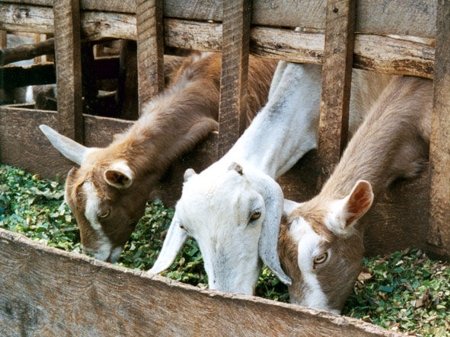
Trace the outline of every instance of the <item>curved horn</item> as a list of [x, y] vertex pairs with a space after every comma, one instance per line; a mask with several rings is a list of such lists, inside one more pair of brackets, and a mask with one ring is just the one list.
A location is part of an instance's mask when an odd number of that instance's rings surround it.
[[156, 274], [160, 273], [165, 270], [168, 269], [175, 259], [178, 253], [181, 249], [183, 245], [187, 238], [187, 232], [180, 227], [180, 221], [176, 218], [176, 214], [175, 214], [170, 225], [167, 235], [164, 241], [163, 246], [159, 255], [156, 261], [153, 266], [149, 271], [149, 273]]
[[266, 175], [260, 173], [255, 176], [258, 180], [256, 185], [264, 199], [265, 202], [266, 212], [262, 227], [259, 243], [259, 255], [262, 260], [283, 283], [290, 285], [291, 281], [290, 277], [285, 274], [281, 267], [277, 249], [280, 224], [283, 210], [284, 199], [281, 188], [273, 179]]
[[43, 124], [39, 126], [40, 129], [49, 140], [52, 145], [56, 149], [64, 156], [68, 159], [79, 165], [82, 163], [85, 156], [90, 149], [90, 148], [84, 146], [67, 137], [60, 134], [49, 126]]

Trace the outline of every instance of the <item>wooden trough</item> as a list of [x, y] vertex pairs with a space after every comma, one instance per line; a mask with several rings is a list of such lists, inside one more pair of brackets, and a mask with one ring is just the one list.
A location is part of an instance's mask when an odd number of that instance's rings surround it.
[[[409, 247], [418, 247], [438, 256], [450, 258], [450, 90], [450, 2], [443, 0], [395, 0], [388, 2], [371, 0], [306, 0], [290, 1], [236, 0], [229, 1], [121, 0], [5, 0], [0, 3], [0, 47], [5, 47], [5, 32], [29, 32], [54, 35], [54, 45], [48, 42], [38, 54], [55, 53], [55, 70], [38, 66], [28, 69], [23, 76], [17, 67], [2, 71], [13, 78], [25, 78], [23, 85], [52, 83], [56, 79], [58, 91], [58, 112], [38, 110], [22, 105], [0, 105], [0, 162], [10, 164], [47, 177], [64, 176], [71, 167], [38, 131], [38, 124], [48, 124], [68, 136], [89, 146], [107, 146], [114, 134], [127, 128], [132, 121], [88, 115], [82, 99], [84, 73], [86, 43], [96, 43], [105, 39], [129, 39], [137, 41], [138, 103], [144, 102], [160, 91], [163, 85], [163, 52], [169, 48], [223, 51], [219, 135], [212, 135], [192, 152], [179, 159], [155, 193], [170, 206], [179, 198], [183, 171], [190, 166], [201, 171], [229, 149], [242, 132], [238, 115], [246, 88], [248, 54], [252, 53], [266, 57], [324, 65], [320, 125], [319, 150], [308, 154], [280, 180], [287, 198], [300, 201], [313, 196], [336, 164], [347, 140], [348, 102], [352, 67], [386, 73], [416, 76], [434, 79], [434, 106], [429, 168], [416, 181], [396, 183], [391, 190], [364, 219], [367, 229], [365, 243], [368, 255], [384, 253]], [[356, 320], [328, 315], [252, 297], [231, 296], [203, 291], [159, 277], [150, 279], [139, 273], [41, 246], [0, 229], [0, 331], [6, 331], [7, 336], [49, 335], [106, 336], [118, 335], [199, 336], [265, 336], [270, 335], [315, 336], [389, 336], [394, 334]], [[111, 60], [102, 66], [117, 70], [117, 61]], [[10, 56], [2, 48], [0, 62]], [[0, 88], [8, 85], [0, 75]]]

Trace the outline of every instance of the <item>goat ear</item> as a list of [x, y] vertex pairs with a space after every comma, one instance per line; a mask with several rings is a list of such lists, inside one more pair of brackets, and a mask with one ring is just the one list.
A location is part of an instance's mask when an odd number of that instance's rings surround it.
[[39, 126], [40, 129], [48, 139], [55, 149], [59, 151], [62, 155], [76, 164], [81, 165], [87, 153], [94, 149], [84, 146], [67, 137], [60, 134], [49, 126], [43, 124]]
[[169, 268], [171, 264], [172, 264], [187, 238], [187, 234], [185, 230], [181, 228], [181, 222], [178, 220], [176, 211], [171, 223], [165, 239], [160, 253], [152, 268], [148, 272], [152, 274], [157, 274]]
[[125, 189], [130, 187], [133, 182], [134, 175], [131, 169], [125, 161], [120, 161], [112, 164], [109, 168], [104, 171], [104, 178], [108, 185], [120, 189]]
[[337, 235], [345, 235], [349, 234], [354, 225], [371, 207], [374, 197], [370, 183], [364, 180], [357, 181], [349, 195], [342, 199], [335, 201], [332, 205], [325, 221], [328, 228]]
[[252, 179], [256, 178], [255, 185], [258, 191], [263, 197], [265, 204], [265, 216], [262, 225], [258, 248], [259, 250], [259, 255], [261, 259], [284, 284], [291, 285], [291, 279], [284, 272], [281, 267], [277, 249], [280, 224], [283, 210], [283, 204], [284, 200], [281, 188], [272, 178], [263, 174], [252, 174], [247, 175]]
[[370, 208], [373, 202], [374, 196], [371, 185], [368, 181], [362, 180], [356, 181], [356, 183], [348, 197], [347, 203], [347, 207], [346, 211], [347, 215], [345, 225], [347, 227], [353, 224], [365, 214]]
[[196, 175], [197, 175], [197, 174], [194, 169], [190, 168], [189, 168], [185, 171], [184, 176], [184, 182], [186, 182], [192, 177]]

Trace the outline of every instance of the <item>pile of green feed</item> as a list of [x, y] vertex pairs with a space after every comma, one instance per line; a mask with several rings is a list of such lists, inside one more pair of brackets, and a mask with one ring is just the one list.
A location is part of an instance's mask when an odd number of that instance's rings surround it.
[[[413, 249], [394, 253], [387, 256], [364, 259], [364, 268], [344, 309], [342, 314], [361, 319], [388, 329], [420, 336], [450, 336], [450, 267], [449, 263], [429, 259], [422, 251]], [[75, 221], [68, 207], [63, 201], [63, 184], [55, 181], [42, 180], [19, 169], [0, 164], [0, 227], [5, 229], [23, 234], [46, 245], [70, 251], [80, 252], [79, 235]], [[126, 267], [147, 270], [152, 266], [162, 245], [163, 239], [174, 210], [166, 208], [160, 202], [148, 203], [145, 215], [138, 224], [122, 254], [118, 263]], [[199, 249], [193, 240], [187, 242], [182, 252], [170, 270], [165, 273], [166, 277], [205, 288], [207, 283]], [[256, 295], [275, 300], [288, 302], [287, 288], [265, 268], [259, 280]]]

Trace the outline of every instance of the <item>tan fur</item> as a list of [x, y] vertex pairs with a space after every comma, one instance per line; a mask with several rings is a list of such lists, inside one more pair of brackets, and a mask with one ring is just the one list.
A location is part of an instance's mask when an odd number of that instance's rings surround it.
[[[334, 310], [341, 310], [347, 297], [350, 293], [360, 269], [363, 255], [363, 229], [355, 226], [347, 237], [333, 234], [324, 224], [332, 202], [348, 195], [357, 181], [363, 179], [371, 183], [375, 197], [383, 193], [393, 181], [399, 178], [412, 178], [418, 174], [427, 158], [427, 152], [430, 133], [430, 125], [432, 90], [432, 82], [427, 80], [403, 77], [395, 77], [390, 83], [373, 105], [366, 119], [350, 142], [334, 172], [324, 186], [318, 196], [302, 204], [290, 214], [287, 220], [281, 226], [279, 245], [280, 257], [288, 275], [294, 279], [290, 291], [293, 301], [300, 304], [306, 292], [297, 260], [298, 246], [290, 234], [289, 229], [293, 221], [300, 217], [307, 221], [314, 231], [321, 236], [321, 244], [324, 250], [329, 249], [331, 256], [325, 266], [316, 269], [316, 274], [322, 289], [328, 300], [328, 307]], [[361, 201], [367, 204], [367, 200], [362, 196]]]
[[[73, 169], [68, 176], [66, 183], [66, 197], [79, 225], [83, 247], [93, 250], [99, 248], [98, 237], [84, 216], [86, 200], [82, 188], [84, 182], [89, 181], [94, 184], [101, 203], [100, 208], [112, 210], [109, 217], [100, 220], [103, 230], [115, 247], [122, 246], [128, 239], [136, 223], [143, 214], [146, 202], [152, 189], [173, 161], [182, 154], [192, 149], [195, 145], [218, 127], [217, 123], [220, 89], [221, 56], [217, 53], [201, 57], [198, 53], [169, 68], [171, 77], [168, 88], [145, 107], [143, 116], [125, 133], [116, 137], [108, 147], [91, 152], [80, 168]], [[277, 62], [251, 56], [250, 60], [247, 119], [248, 123], [266, 102], [271, 79]], [[103, 177], [103, 172], [116, 160], [125, 160], [133, 172], [135, 178], [130, 188], [119, 190], [107, 184]]]

